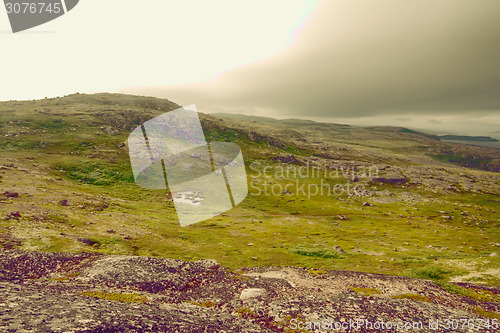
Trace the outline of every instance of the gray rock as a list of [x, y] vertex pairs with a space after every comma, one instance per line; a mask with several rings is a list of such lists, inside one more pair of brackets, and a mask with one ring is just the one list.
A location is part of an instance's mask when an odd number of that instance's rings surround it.
[[196, 261], [195, 260], [195, 264], [198, 264], [205, 268], [210, 269], [216, 270], [216, 269], [220, 268], [221, 265], [216, 260], [212, 259], [204, 259]]
[[345, 253], [345, 251], [339, 246], [335, 246], [334, 249], [337, 253]]
[[242, 291], [240, 297], [241, 300], [245, 300], [248, 299], [261, 297], [263, 298], [267, 296], [267, 290], [263, 288], [248, 288], [243, 290]]

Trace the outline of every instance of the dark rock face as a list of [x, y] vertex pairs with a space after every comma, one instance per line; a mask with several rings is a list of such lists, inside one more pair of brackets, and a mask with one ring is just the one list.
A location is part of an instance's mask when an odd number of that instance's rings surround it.
[[273, 158], [273, 159], [282, 163], [293, 164], [300, 165], [304, 165], [305, 163], [298, 159], [293, 155], [289, 155], [287, 156], [277, 156]]
[[379, 177], [371, 179], [373, 180], [371, 181], [377, 183], [391, 184], [395, 184], [399, 185], [408, 182], [408, 180], [405, 176], [394, 174], [392, 175], [387, 175], [383, 177]]
[[[234, 272], [222, 267], [214, 260], [209, 259], [192, 262], [169, 259], [129, 256], [106, 256], [85, 253], [79, 254], [35, 253], [2, 250], [0, 254], [0, 331], [5, 332], [255, 332], [286, 332], [298, 325], [325, 320], [333, 322], [364, 320], [375, 322], [422, 322], [425, 328], [418, 332], [450, 332], [445, 329], [427, 330], [429, 319], [480, 319], [478, 315], [470, 310], [479, 306], [496, 312], [500, 311], [499, 302], [477, 301], [453, 294], [428, 281], [399, 277], [342, 271], [313, 271], [300, 268], [280, 267], [241, 269]], [[398, 299], [392, 297], [406, 294], [418, 295], [427, 302], [406, 298]], [[489, 287], [489, 292], [500, 296], [500, 289]], [[468, 332], [467, 328], [458, 328], [454, 332]], [[361, 326], [356, 332], [371, 332]], [[482, 329], [481, 332], [494, 332], [494, 329]], [[315, 332], [320, 329], [309, 329]]]

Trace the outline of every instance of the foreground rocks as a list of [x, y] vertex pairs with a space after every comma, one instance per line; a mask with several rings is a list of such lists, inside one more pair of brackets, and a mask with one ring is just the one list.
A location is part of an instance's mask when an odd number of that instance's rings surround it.
[[[0, 254], [0, 331], [5, 332], [286, 332], [308, 322], [319, 322], [323, 320], [340, 323], [352, 321], [422, 323], [423, 329], [413, 330], [420, 332], [496, 332], [494, 328], [473, 329], [469, 328], [446, 329], [444, 320], [455, 319], [492, 320], [500, 311], [500, 289], [461, 284], [471, 290], [478, 290], [494, 298], [487, 300], [478, 300], [449, 292], [429, 281], [399, 277], [343, 271], [324, 271], [287, 267], [248, 268], [232, 271], [222, 267], [214, 260], [201, 260], [196, 262], [168, 259], [130, 256], [106, 256], [85, 253], [75, 254], [43, 253], [3, 250]], [[356, 329], [311, 329], [307, 331], [367, 332], [378, 331], [361, 326]], [[428, 329], [428, 322], [440, 320], [438, 330]]]

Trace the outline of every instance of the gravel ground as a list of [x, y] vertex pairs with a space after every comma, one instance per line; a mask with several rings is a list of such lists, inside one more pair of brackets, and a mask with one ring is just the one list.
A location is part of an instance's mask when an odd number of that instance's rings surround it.
[[[499, 332], [492, 324], [500, 311], [500, 302], [480, 301], [448, 292], [430, 281], [400, 277], [344, 271], [318, 271], [289, 267], [243, 268], [233, 272], [221, 266], [214, 260], [202, 260], [195, 262], [157, 258], [126, 256], [106, 256], [84, 253], [78, 254], [45, 253], [4, 250], [0, 252], [0, 331], [5, 332], [290, 332], [364, 332], [387, 331], [450, 332]], [[500, 288], [459, 284], [464, 287], [485, 291], [500, 299]], [[482, 317], [477, 314], [478, 307], [490, 312], [490, 317]], [[420, 296], [421, 301], [402, 296], [407, 294]], [[446, 327], [455, 318], [459, 328]], [[411, 329], [397, 329], [398, 322], [400, 326], [417, 325]], [[461, 319], [473, 320], [462, 327]], [[429, 328], [429, 322], [439, 325]], [[477, 328], [482, 319], [483, 327]], [[490, 328], [485, 327], [489, 319]], [[388, 330], [389, 322], [394, 326]]]

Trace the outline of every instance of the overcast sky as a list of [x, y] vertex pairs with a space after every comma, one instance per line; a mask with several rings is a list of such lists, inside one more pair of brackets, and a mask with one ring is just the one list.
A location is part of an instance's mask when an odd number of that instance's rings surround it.
[[182, 104], [196, 103], [201, 111], [226, 112], [286, 117], [297, 117], [362, 124], [388, 124], [432, 129], [438, 132], [464, 132], [470, 134], [492, 134], [500, 129], [500, 1], [397, 1], [393, 0], [363, 1], [325, 1], [319, 2], [290, 47], [279, 55], [229, 72], [202, 84], [134, 89], [128, 91], [172, 98]]
[[500, 131], [500, 0], [376, 0], [270, 0], [262, 1], [144, 0], [84, 0], [67, 15], [26, 33], [10, 34], [6, 13], [0, 11], [0, 38], [2, 42], [0, 100], [37, 98], [80, 92], [113, 91], [165, 97], [182, 105], [196, 104], [201, 112], [231, 112], [285, 118], [293, 117], [358, 124], [386, 124], [468, 134], [493, 134]]

